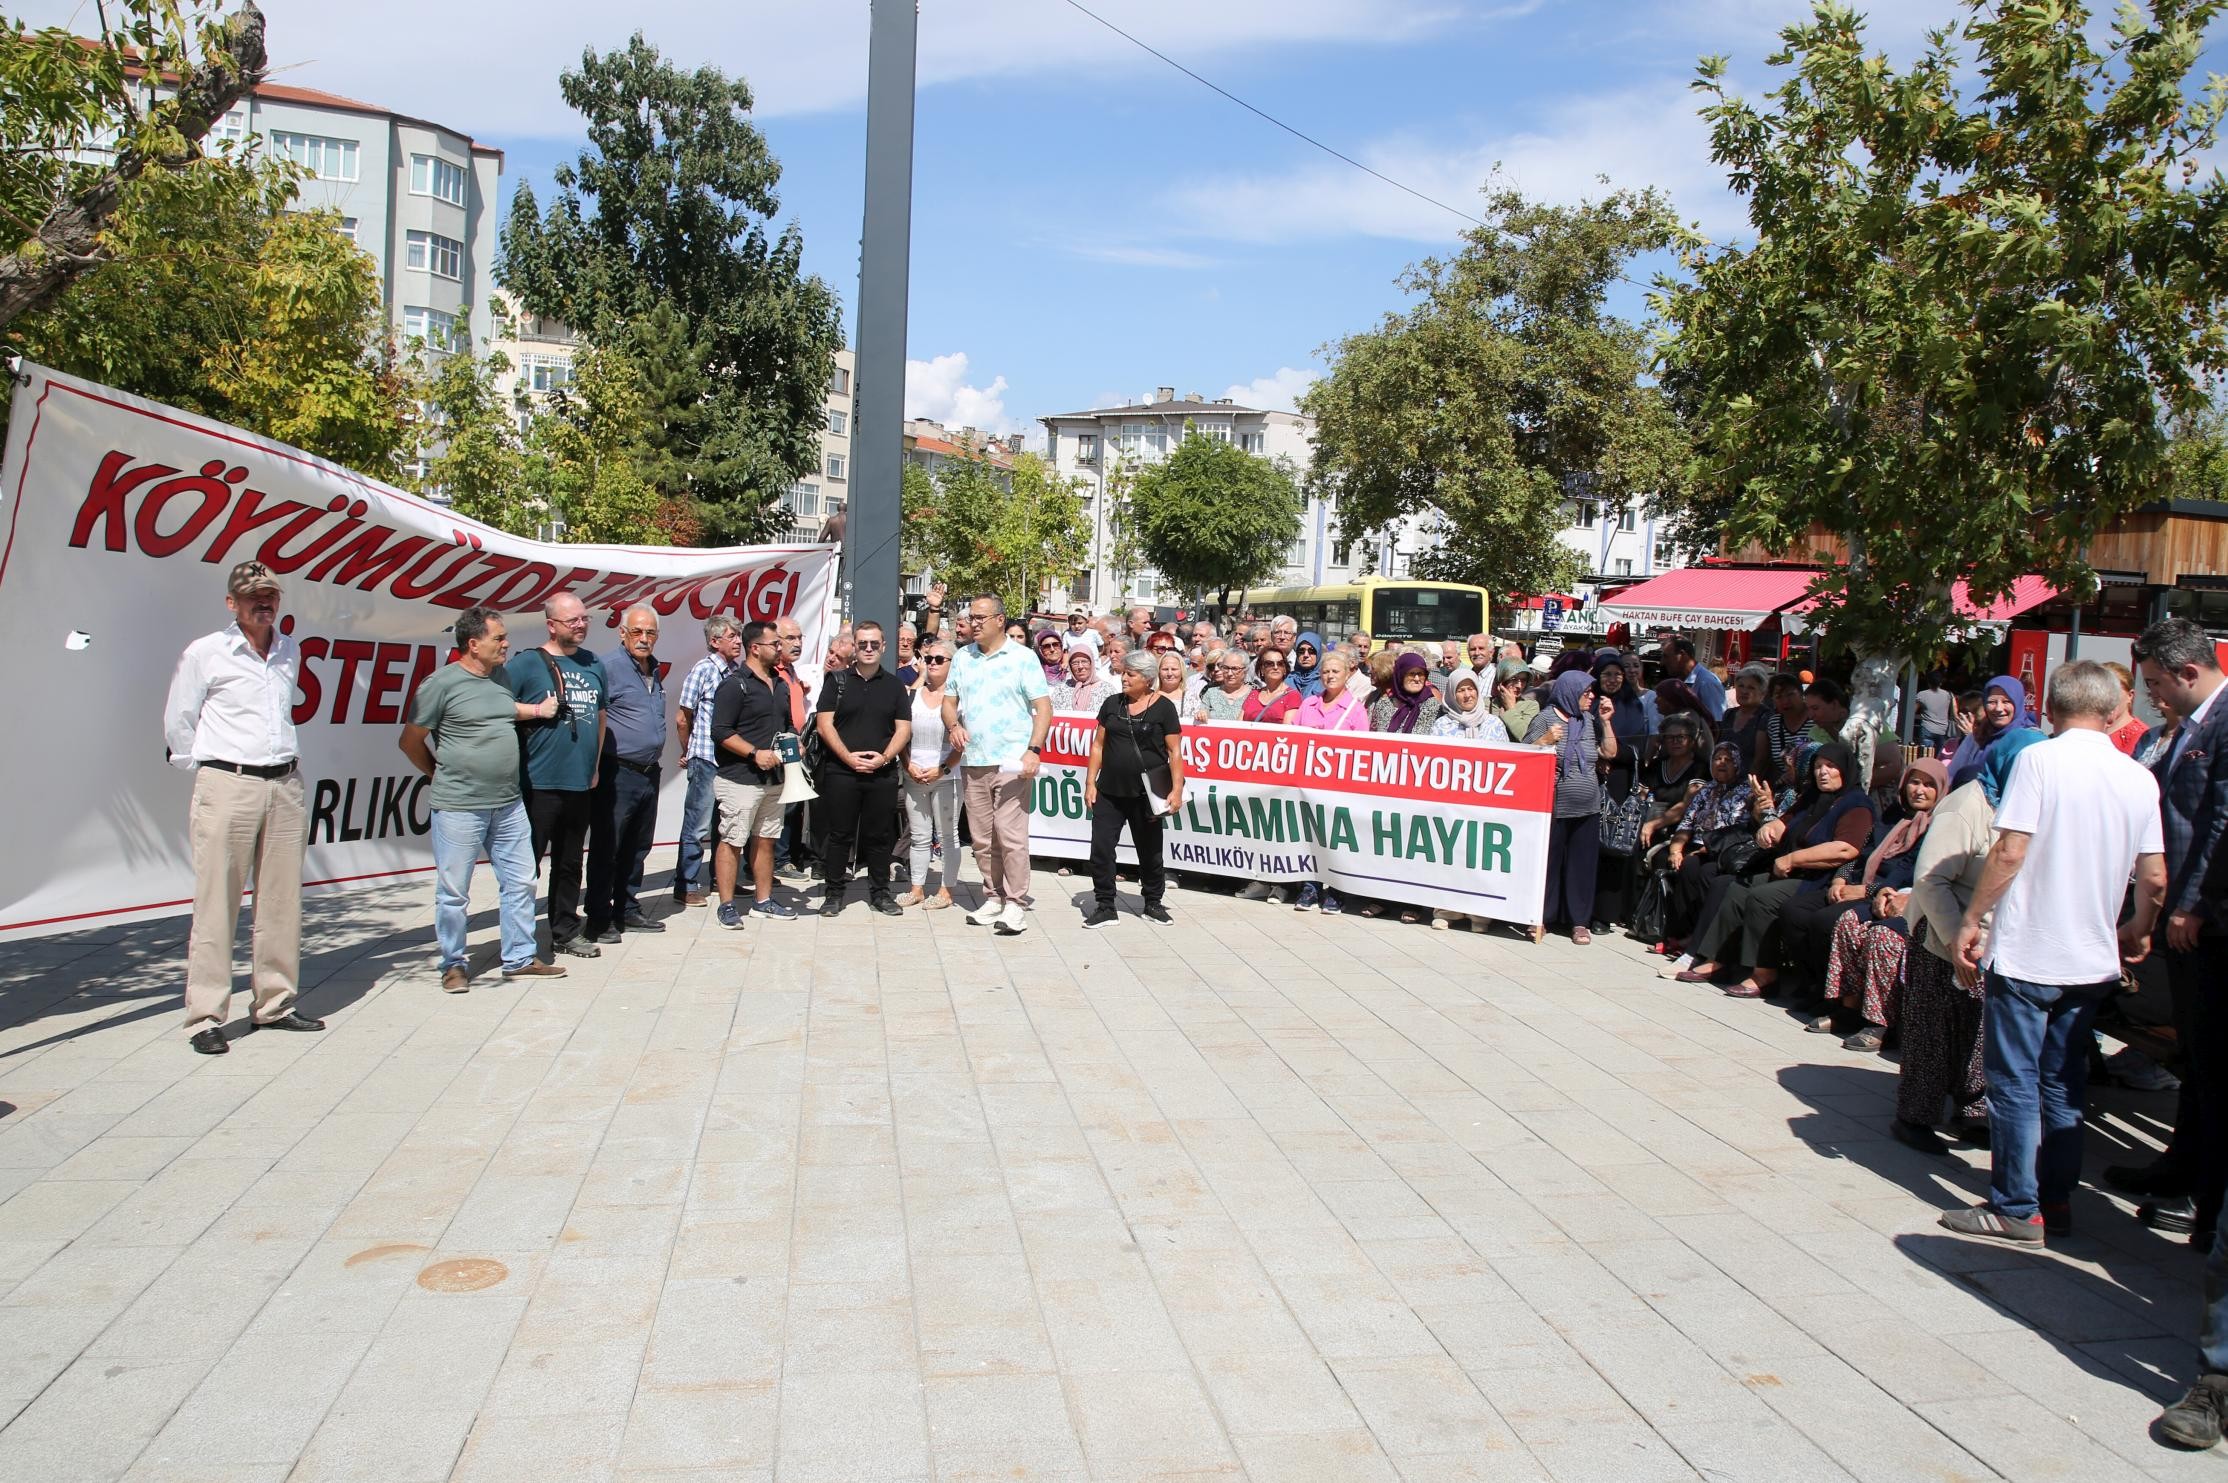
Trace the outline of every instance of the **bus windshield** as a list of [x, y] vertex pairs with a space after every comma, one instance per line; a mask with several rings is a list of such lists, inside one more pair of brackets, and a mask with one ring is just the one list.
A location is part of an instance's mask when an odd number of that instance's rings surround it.
[[1409, 642], [1465, 638], [1484, 629], [1483, 597], [1478, 592], [1423, 586], [1385, 586], [1375, 588], [1369, 630], [1373, 639]]

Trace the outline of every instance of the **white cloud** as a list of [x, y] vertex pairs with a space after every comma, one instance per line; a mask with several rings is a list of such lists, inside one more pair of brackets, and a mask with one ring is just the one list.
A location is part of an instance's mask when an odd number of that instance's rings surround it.
[[1243, 406], [1267, 410], [1295, 411], [1297, 398], [1321, 377], [1322, 372], [1309, 368], [1282, 367], [1270, 376], [1257, 378], [1249, 383], [1232, 385], [1221, 394]]
[[[1480, 190], [1492, 179], [1540, 200], [1567, 204], [1604, 195], [1608, 189], [1656, 186], [1667, 191], [1679, 212], [1715, 237], [1739, 230], [1746, 216], [1709, 159], [1707, 133], [1689, 89], [1682, 82], [1567, 103], [1549, 112], [1536, 128], [1449, 146], [1409, 137], [1383, 139], [1357, 150], [1357, 159], [1424, 195], [1472, 216], [1481, 208]], [[1173, 231], [1219, 240], [1274, 242], [1357, 235], [1428, 242], [1452, 242], [1468, 224], [1447, 210], [1339, 163], [1325, 160], [1279, 173], [1194, 178], [1166, 198]]]
[[[558, 70], [578, 64], [583, 48], [618, 49], [637, 28], [667, 57], [694, 67], [702, 60], [751, 82], [759, 113], [771, 116], [854, 106], [865, 97], [869, 19], [867, 0], [672, 0], [651, 10], [609, 5], [599, 0], [389, 0], [379, 5], [335, 5], [326, 0], [263, 0], [275, 81], [336, 92], [483, 136], [573, 138], [581, 125], [557, 93]], [[1236, 53], [1252, 59], [1271, 46], [1397, 44], [1476, 20], [1452, 0], [1224, 0], [1205, 8], [1189, 0], [1124, 0], [1107, 10], [1110, 20], [1188, 63], [1212, 62]], [[918, 74], [923, 85], [1024, 74], [1164, 70], [1158, 62], [1068, 6], [1041, 0], [949, 0], [920, 8]], [[32, 26], [93, 24], [86, 0], [20, 0], [9, 8]]]
[[1182, 270], [1199, 270], [1221, 266], [1218, 258], [1206, 254], [1175, 248], [1128, 243], [1069, 243], [1061, 244], [1061, 250], [1078, 258], [1120, 266]]
[[996, 376], [986, 388], [969, 382], [970, 363], [967, 353], [956, 352], [925, 361], [909, 359], [907, 363], [904, 408], [906, 418], [929, 418], [955, 430], [966, 426], [991, 434], [1005, 434], [1020, 430], [1021, 424], [1007, 414], [1003, 398], [1010, 388], [1004, 376]]

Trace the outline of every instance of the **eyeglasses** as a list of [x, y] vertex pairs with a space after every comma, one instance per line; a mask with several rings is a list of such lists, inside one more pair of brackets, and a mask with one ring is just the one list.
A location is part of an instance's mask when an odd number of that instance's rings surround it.
[[923, 656], [923, 662], [929, 664], [947, 664], [951, 661], [948, 656], [936, 655]]
[[870, 640], [859, 639], [855, 641], [855, 648], [859, 650], [867, 650], [871, 649], [878, 650], [885, 647], [885, 641], [880, 639]]
[[584, 614], [576, 617], [550, 620], [562, 626], [586, 626], [590, 619]]

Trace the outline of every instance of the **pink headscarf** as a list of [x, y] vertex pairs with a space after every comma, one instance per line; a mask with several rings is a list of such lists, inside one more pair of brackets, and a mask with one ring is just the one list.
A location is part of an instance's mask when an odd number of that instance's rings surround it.
[[[1913, 813], [1893, 826], [1883, 841], [1866, 860], [1862, 884], [1869, 889], [1882, 863], [1907, 851], [1923, 837], [1931, 821], [1932, 810], [1920, 810]], [[1906, 781], [1914, 776], [1928, 779], [1935, 786], [1937, 805], [1948, 792], [1948, 770], [1936, 759], [1921, 757], [1906, 766], [1903, 776]]]

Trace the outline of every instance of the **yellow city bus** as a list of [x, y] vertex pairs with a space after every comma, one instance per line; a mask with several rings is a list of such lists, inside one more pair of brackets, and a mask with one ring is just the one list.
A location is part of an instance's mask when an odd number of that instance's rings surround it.
[[1347, 584], [1269, 589], [1250, 589], [1233, 602], [1258, 618], [1293, 617], [1302, 631], [1313, 630], [1334, 644], [1358, 631], [1369, 633], [1373, 650], [1390, 642], [1404, 643], [1462, 639], [1486, 629], [1489, 602], [1487, 590], [1480, 586], [1371, 576]]

